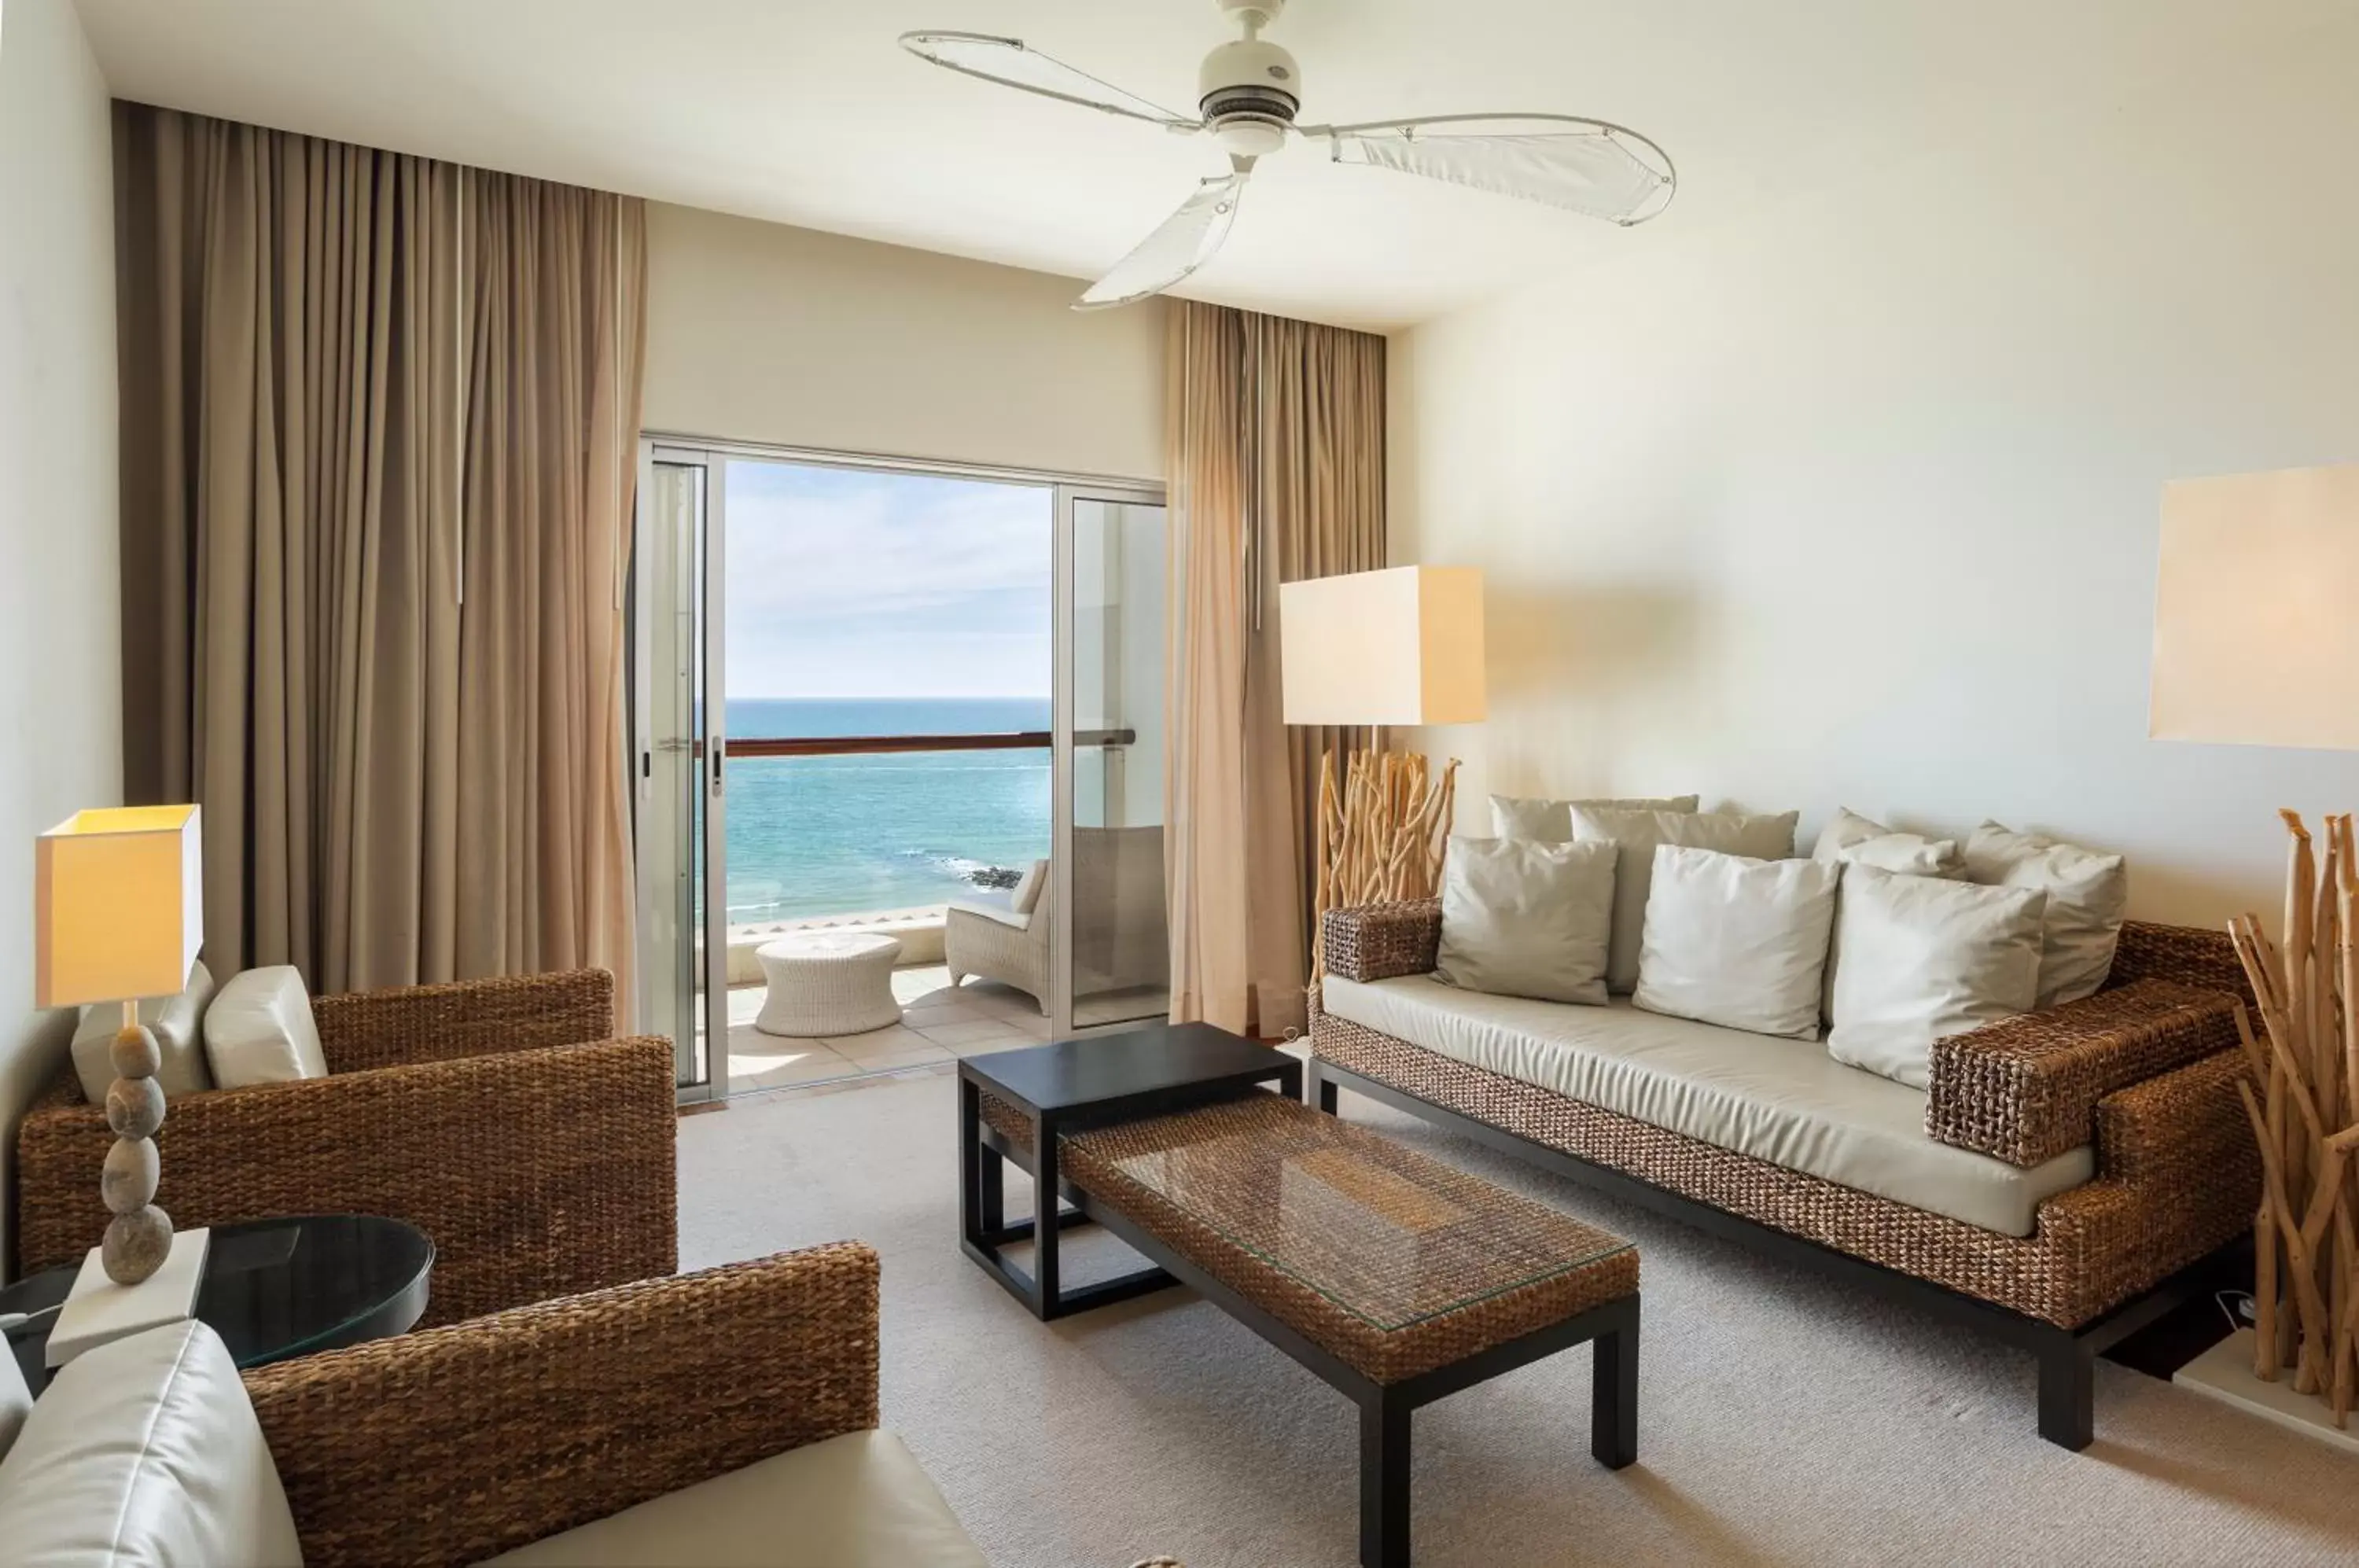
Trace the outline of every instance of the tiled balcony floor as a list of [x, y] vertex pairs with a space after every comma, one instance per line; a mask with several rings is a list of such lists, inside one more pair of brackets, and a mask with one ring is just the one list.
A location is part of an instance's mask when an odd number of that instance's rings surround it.
[[938, 964], [896, 970], [893, 988], [905, 1011], [901, 1024], [859, 1035], [810, 1040], [788, 1039], [762, 1033], [752, 1026], [766, 995], [760, 984], [733, 987], [729, 996], [731, 1094], [745, 1094], [951, 1062], [960, 1058], [1042, 1043], [1049, 1038], [1049, 1021], [1027, 994], [995, 983], [974, 979], [953, 990], [944, 967]]

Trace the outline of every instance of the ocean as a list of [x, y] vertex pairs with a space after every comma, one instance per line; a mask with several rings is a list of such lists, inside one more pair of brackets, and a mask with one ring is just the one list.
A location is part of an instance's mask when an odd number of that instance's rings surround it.
[[[736, 924], [925, 906], [979, 892], [976, 873], [1021, 870], [1050, 852], [1050, 756], [1044, 748], [816, 757], [733, 759], [728, 766], [726, 833], [728, 920]], [[734, 699], [727, 703], [732, 738], [955, 734], [1047, 730], [1050, 723], [1050, 700], [1045, 698]]]

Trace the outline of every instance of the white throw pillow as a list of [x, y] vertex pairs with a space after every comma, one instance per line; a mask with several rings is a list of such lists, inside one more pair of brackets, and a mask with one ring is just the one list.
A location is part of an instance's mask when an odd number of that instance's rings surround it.
[[1829, 1051], [1837, 1060], [1922, 1090], [1930, 1086], [1930, 1053], [1932, 1041], [2032, 1009], [2037, 996], [2045, 894], [2036, 889], [2004, 888], [1888, 872], [1854, 864], [1843, 868], [1835, 931], [1842, 959], [1836, 973]]
[[1689, 813], [1696, 811], [1701, 797], [1690, 795], [1656, 799], [1603, 799], [1577, 800], [1511, 798], [1494, 794], [1490, 798], [1494, 833], [1497, 837], [1559, 843], [1573, 840], [1569, 813], [1572, 808], [1658, 811]]
[[253, 1407], [228, 1351], [212, 1328], [185, 1320], [93, 1347], [58, 1370], [0, 1466], [0, 1558], [11, 1563], [113, 1565], [296, 1565], [302, 1549], [283, 1486]]
[[[168, 1098], [213, 1087], [204, 1051], [201, 1019], [217, 989], [211, 973], [201, 958], [193, 964], [185, 988], [175, 996], [141, 1001], [137, 1016], [157, 1039], [161, 1062], [157, 1080]], [[119, 1003], [84, 1007], [71, 1046], [72, 1061], [86, 1101], [101, 1106], [115, 1077], [110, 1048], [122, 1025]]]
[[1835, 909], [1841, 867], [1809, 859], [1763, 860], [1665, 844], [1655, 850], [1635, 1005], [1643, 1009], [1758, 1033], [1816, 1040], [1819, 1037], [1822, 975]]
[[214, 1085], [226, 1089], [327, 1076], [327, 1067], [307, 993], [299, 972], [289, 965], [247, 970], [223, 984], [205, 1016], [206, 1046]]
[[1044, 858], [1033, 862], [1024, 874], [1013, 892], [1009, 907], [1013, 913], [1027, 914], [1033, 911], [1046, 885], [1049, 862]]
[[1957, 878], [1964, 875], [1963, 858], [1955, 840], [1928, 838], [1918, 834], [1897, 832], [1847, 809], [1841, 809], [1816, 841], [1811, 858], [1826, 864], [1862, 864], [1895, 873]]
[[1452, 837], [1445, 866], [1437, 975], [1446, 983], [1469, 990], [1577, 1004], [1602, 1005], [1606, 1001], [1605, 967], [1611, 927], [1616, 858], [1613, 845]]
[[1655, 848], [1665, 844], [1712, 850], [1764, 860], [1791, 858], [1798, 811], [1763, 817], [1729, 813], [1680, 813], [1573, 806], [1570, 814], [1576, 842], [1613, 842], [1619, 850], [1615, 881], [1614, 921], [1608, 968], [1608, 987], [1622, 995], [1635, 990], [1638, 978]]
[[2082, 999], [2101, 990], [2109, 974], [2128, 900], [2125, 857], [2094, 852], [2039, 834], [2016, 833], [1995, 822], [1985, 822], [1970, 835], [1965, 853], [1967, 877], [1977, 884], [2043, 890], [2048, 896], [2037, 1007], [2043, 1009]]

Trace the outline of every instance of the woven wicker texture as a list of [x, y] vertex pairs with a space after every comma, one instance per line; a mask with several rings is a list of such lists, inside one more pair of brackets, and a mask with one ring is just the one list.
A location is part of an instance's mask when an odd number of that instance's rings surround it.
[[[654, 1037], [612, 1040], [612, 980], [592, 972], [319, 999], [314, 1005], [332, 1072], [328, 1078], [187, 1095], [172, 1100], [157, 1138], [163, 1170], [158, 1199], [181, 1228], [298, 1214], [368, 1213], [405, 1220], [426, 1231], [438, 1248], [426, 1323], [446, 1323], [555, 1296], [673, 1272], [677, 1266], [674, 1070], [671, 1043]], [[107, 1220], [96, 1176], [113, 1138], [103, 1108], [87, 1105], [70, 1068], [24, 1118], [17, 1136], [18, 1265], [25, 1271], [76, 1262], [101, 1236]]]
[[2139, 980], [2072, 1004], [2005, 1020], [1933, 1042], [1926, 1121], [1928, 1137], [2029, 1168], [2087, 1143], [2093, 1133], [2096, 1107], [2106, 1094], [2190, 1062], [2238, 1048], [2234, 996], [2164, 980]]
[[754, 1027], [764, 1033], [799, 1038], [857, 1034], [899, 1023], [903, 1014], [892, 990], [892, 974], [902, 950], [897, 939], [878, 933], [814, 931], [792, 935], [763, 945], [756, 953], [766, 982], [766, 996]]
[[2234, 1083], [2245, 1069], [2237, 1056], [2214, 1056], [2108, 1095], [2097, 1105], [2098, 1178], [2040, 1205], [2034, 1236], [2006, 1236], [1750, 1158], [1463, 1063], [1322, 1013], [1313, 1016], [1312, 1047], [1317, 1057], [1550, 1148], [1844, 1252], [2069, 1328], [2089, 1321], [2249, 1228], [2260, 1182], [2256, 1154], [2240, 1120]]
[[2224, 992], [2253, 1007], [2256, 1001], [2231, 938], [2223, 929], [2218, 931], [2129, 921], [2122, 929], [2107, 985], [2117, 988], [2145, 979], [2167, 980], [2206, 990]]
[[[1447, 1365], [1636, 1290], [1639, 1261], [1633, 1245], [1392, 1141], [1272, 1094], [1253, 1094], [1207, 1108], [1060, 1138], [1060, 1170], [1072, 1182], [1366, 1376], [1388, 1384]], [[985, 1095], [984, 1117], [1004, 1134], [1024, 1119], [1012, 1106]]]
[[1440, 930], [1440, 906], [1439, 898], [1369, 905], [1329, 911], [1323, 920], [1325, 973], [1359, 983], [1430, 973], [1436, 967]]
[[376, 1568], [471, 1562], [568, 1530], [776, 1454], [878, 1424], [878, 1258], [869, 1247], [846, 1243], [594, 1292], [251, 1371], [244, 1376], [291, 1506], [308, 1568]]

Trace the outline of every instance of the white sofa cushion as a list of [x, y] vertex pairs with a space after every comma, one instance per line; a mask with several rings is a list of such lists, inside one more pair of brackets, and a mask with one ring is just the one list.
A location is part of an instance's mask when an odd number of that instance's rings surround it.
[[[168, 1098], [212, 1088], [201, 1024], [216, 990], [214, 979], [201, 959], [194, 964], [185, 988], [174, 996], [141, 1001], [137, 1016], [158, 1040], [161, 1062], [156, 1078]], [[115, 1077], [111, 1056], [112, 1041], [122, 1027], [119, 1003], [84, 1007], [71, 1042], [71, 1058], [86, 1101], [102, 1105]]]
[[1806, 859], [1761, 860], [1666, 844], [1656, 848], [1635, 1005], [1640, 1008], [1753, 1032], [1815, 1040], [1819, 1034], [1822, 979], [1841, 872], [1838, 867]]
[[1835, 976], [1829, 1051], [1834, 1059], [1922, 1090], [1930, 1085], [1930, 1054], [1932, 1041], [2033, 1009], [2038, 981], [2044, 894], [2036, 889], [2004, 888], [1890, 873], [1854, 864], [1844, 869], [1837, 919], [1840, 961]]
[[1616, 855], [1613, 845], [1451, 837], [1445, 865], [1437, 973], [1447, 983], [1470, 990], [1600, 1006], [1606, 1000], [1605, 966], [1611, 927]]
[[1708, 849], [1768, 861], [1791, 857], [1798, 812], [1759, 817], [1729, 813], [1690, 813], [1594, 808], [1575, 805], [1570, 812], [1575, 841], [1614, 843], [1618, 848], [1613, 932], [1608, 964], [1608, 985], [1616, 994], [1629, 994], [1637, 983], [1655, 848], [1665, 844]]
[[71, 1564], [78, 1568], [212, 1568], [230, 1563], [266, 1568], [300, 1563], [300, 1544], [279, 1477], [234, 1361], [212, 1328], [184, 1321], [100, 1345], [75, 1358], [52, 1378], [0, 1467], [0, 1558], [11, 1563]]
[[506, 1568], [989, 1568], [926, 1474], [898, 1439], [886, 1431], [862, 1431], [788, 1451], [486, 1561]]
[[1970, 835], [1965, 853], [1967, 877], [1978, 884], [2041, 890], [2048, 894], [2037, 1004], [2042, 1009], [2085, 998], [2102, 988], [2108, 975], [2126, 909], [2127, 885], [2125, 857], [2091, 851], [2041, 834], [2016, 833], [1994, 822], [1985, 822]]
[[1569, 842], [1574, 837], [1569, 815], [1573, 807], [1669, 811], [1691, 813], [1697, 811], [1701, 798], [1694, 794], [1665, 798], [1599, 799], [1574, 800], [1517, 798], [1494, 795], [1489, 798], [1495, 836], [1548, 842]]
[[226, 1089], [327, 1076], [327, 1068], [308, 994], [298, 970], [283, 965], [247, 970], [223, 984], [205, 1014], [204, 1030], [207, 1054], [214, 1086]]
[[1964, 876], [1964, 862], [1957, 842], [1897, 832], [1845, 808], [1841, 809], [1815, 842], [1811, 858], [1826, 864], [1864, 864], [1895, 873], [1955, 878]]
[[1323, 1007], [1331, 1014], [1452, 1058], [1673, 1132], [2001, 1234], [2029, 1236], [2041, 1201], [2090, 1181], [2094, 1153], [2084, 1146], [2028, 1170], [1927, 1138], [1925, 1094], [1832, 1061], [1820, 1046], [1640, 1011], [1625, 1003], [1591, 1008], [1462, 992], [1425, 976], [1359, 984], [1331, 975], [1323, 983]]

